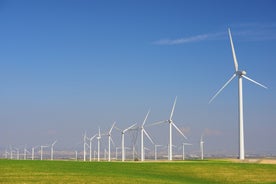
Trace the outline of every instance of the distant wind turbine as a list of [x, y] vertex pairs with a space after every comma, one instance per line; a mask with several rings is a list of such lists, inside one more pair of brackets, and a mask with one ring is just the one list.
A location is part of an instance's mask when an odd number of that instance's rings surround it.
[[86, 139], [87, 141], [86, 130], [83, 137], [83, 145], [84, 143], [83, 148], [84, 146], [83, 155], [83, 161], [86, 161], [86, 144], [87, 146]]
[[126, 137], [124, 137], [126, 132], [135, 126], [136, 126], [136, 123], [127, 128], [123, 130], [119, 129], [120, 128], [114, 127], [118, 130], [121, 131], [122, 138], [121, 139], [121, 144], [122, 156], [122, 160], [124, 163], [125, 159], [125, 147], [124, 142], [125, 144], [124, 138]]
[[34, 146], [36, 147], [32, 147], [32, 160], [34, 160], [34, 156], [35, 152], [34, 153], [35, 149], [36, 148], [40, 146]]
[[54, 157], [53, 153], [54, 155], [54, 147], [53, 149], [54, 146], [57, 142], [57, 140], [53, 142], [51, 146], [51, 159], [52, 161]]
[[43, 160], [43, 148], [47, 148], [49, 146], [47, 145], [43, 146], [42, 144], [41, 147], [41, 160]]
[[97, 136], [98, 144], [98, 160], [96, 161], [100, 161], [100, 144], [101, 134], [100, 129], [99, 127], [98, 138]]
[[90, 138], [89, 141], [89, 147], [90, 151], [89, 154], [90, 152], [89, 156], [89, 160], [91, 163], [92, 159], [92, 143], [93, 139], [98, 135], [96, 134]]
[[228, 30], [230, 41], [232, 52], [234, 63], [235, 71], [231, 78], [223, 85], [221, 89], [219, 89], [217, 93], [213, 96], [209, 102], [210, 104], [220, 92], [236, 77], [238, 77], [238, 101], [239, 107], [238, 105], [239, 113], [238, 112], [239, 120], [239, 158], [240, 160], [244, 160], [245, 156], [244, 147], [244, 133], [243, 114], [243, 88], [242, 79], [244, 78], [262, 87], [267, 89], [267, 87], [246, 76], [246, 72], [238, 69], [238, 62], [236, 56], [234, 46], [232, 39], [231, 32], [229, 28]]
[[145, 118], [142, 124], [141, 129], [141, 161], [144, 161], [145, 158], [144, 153], [145, 153], [144, 146], [144, 134], [146, 135], [149, 140], [150, 140], [153, 145], [154, 143], [153, 141], [147, 132], [144, 128], [144, 126], [148, 117], [148, 116], [150, 112], [150, 111], [149, 109], [148, 113], [147, 113]]
[[156, 145], [155, 143], [154, 150], [155, 160], [157, 160], [157, 148], [162, 146], [164, 145]]
[[193, 144], [186, 143], [182, 143], [182, 160], [185, 160], [185, 145], [191, 145]]
[[111, 159], [111, 141], [114, 146], [114, 142], [111, 136], [111, 133], [116, 123], [117, 122], [114, 122], [107, 135], [108, 137], [108, 160], [110, 163]]
[[17, 150], [17, 160], [19, 160], [19, 149], [18, 148], [14, 148]]
[[28, 159], [27, 158], [27, 153], [29, 153], [29, 152], [26, 147], [25, 145], [24, 150], [24, 160]]
[[168, 152], [168, 160], [172, 161], [172, 145], [173, 147], [172, 142], [172, 127], [173, 127], [186, 139], [187, 139], [186, 137], [181, 131], [174, 123], [172, 119], [176, 103], [177, 99], [177, 97], [175, 97], [174, 103], [172, 109], [169, 119], [170, 120], [161, 121], [154, 123], [149, 126], [151, 126], [164, 123], [167, 122], [169, 123], [169, 137]]
[[9, 158], [8, 157], [9, 151], [8, 153], [7, 149], [5, 149], [5, 159]]
[[77, 162], [78, 158], [78, 151], [76, 149], [75, 154], [75, 159]]

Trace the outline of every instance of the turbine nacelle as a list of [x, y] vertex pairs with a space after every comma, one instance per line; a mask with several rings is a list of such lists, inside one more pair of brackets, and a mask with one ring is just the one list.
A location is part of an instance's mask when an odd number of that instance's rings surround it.
[[246, 71], [236, 71], [236, 75], [241, 76], [246, 75]]

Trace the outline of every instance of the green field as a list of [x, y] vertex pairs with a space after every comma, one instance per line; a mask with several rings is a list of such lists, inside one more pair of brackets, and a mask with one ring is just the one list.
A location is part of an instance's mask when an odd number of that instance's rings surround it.
[[144, 184], [146, 183], [155, 184], [160, 184], [164, 183], [168, 184], [199, 183], [213, 183], [276, 183], [276, 165], [269, 164], [245, 163], [235, 163], [228, 161], [222, 161], [214, 160], [210, 161], [160, 162], [124, 162], [126, 163], [118, 162], [92, 162], [56, 161], [4, 160], [0, 160], [0, 183], [53, 183], [121, 183], [129, 183], [133, 184], [138, 183]]

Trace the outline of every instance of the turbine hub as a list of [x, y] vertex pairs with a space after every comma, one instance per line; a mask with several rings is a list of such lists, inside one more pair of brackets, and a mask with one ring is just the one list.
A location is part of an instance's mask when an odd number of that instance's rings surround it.
[[237, 71], [236, 74], [240, 76], [245, 75], [246, 75], [246, 71]]

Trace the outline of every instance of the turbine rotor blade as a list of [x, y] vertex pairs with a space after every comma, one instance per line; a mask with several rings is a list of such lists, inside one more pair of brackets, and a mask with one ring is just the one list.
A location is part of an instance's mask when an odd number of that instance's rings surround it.
[[149, 109], [147, 114], [143, 122], [142, 127], [143, 127], [147, 119], [150, 112], [150, 109]]
[[115, 147], [115, 144], [111, 136], [110, 135], [110, 139], [114, 147]]
[[213, 96], [209, 102], [210, 103], [214, 100], [217, 95], [230, 83], [236, 76], [238, 74], [234, 73], [232, 77], [224, 84], [220, 90], [218, 90], [218, 92]]
[[241, 76], [248, 80], [266, 89], [269, 89], [267, 87], [263, 85], [248, 77], [244, 75]]
[[238, 63], [236, 57], [234, 46], [232, 39], [230, 28], [228, 28], [228, 31], [231, 45], [232, 53], [234, 62], [235, 70], [236, 71], [238, 71]]
[[135, 125], [136, 127], [136, 123], [132, 125], [124, 130], [122, 131], [125, 132], [134, 127]]
[[177, 97], [176, 95], [174, 102], [172, 110], [170, 116], [170, 120], [172, 120], [172, 118], [174, 111], [177, 99]]
[[154, 143], [150, 136], [149, 135], [146, 130], [141, 130], [144, 131], [145, 134], [151, 142], [153, 145]]
[[53, 147], [57, 142], [57, 140], [53, 142], [52, 145]]
[[115, 126], [114, 127], [115, 129], [119, 131], [123, 131], [123, 130]]
[[114, 122], [110, 130], [109, 129], [109, 133], [110, 135], [114, 127], [116, 122]]
[[179, 133], [186, 139], [187, 139], [187, 138], [177, 126], [172, 122], [172, 124]]
[[155, 122], [146, 126], [147, 127], [154, 126], [160, 124], [168, 122], [166, 121], [168, 120], [165, 120], [161, 121]]
[[89, 139], [91, 141], [98, 135], [96, 134], [93, 136]]
[[191, 145], [193, 144], [187, 143], [183, 143], [183, 145]]

